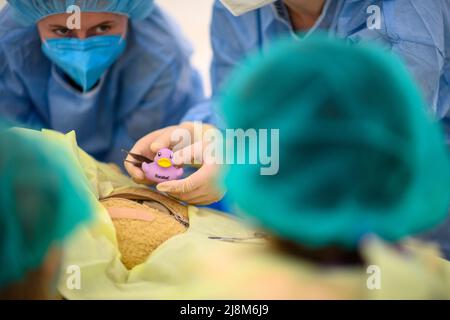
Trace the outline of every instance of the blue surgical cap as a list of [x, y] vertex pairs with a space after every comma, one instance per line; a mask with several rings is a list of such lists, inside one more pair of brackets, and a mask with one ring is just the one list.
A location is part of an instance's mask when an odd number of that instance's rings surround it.
[[[246, 61], [232, 77], [225, 88], [222, 99], [223, 115], [230, 129], [279, 129], [279, 173], [272, 176], [261, 175], [261, 168], [267, 165], [231, 165], [225, 181], [230, 196], [242, 211], [257, 223], [279, 237], [311, 247], [337, 246], [353, 249], [357, 247], [364, 236], [372, 234], [393, 242], [426, 230], [440, 223], [447, 217], [450, 198], [450, 163], [441, 128], [426, 113], [426, 104], [411, 76], [398, 58], [376, 47], [351, 45], [344, 41], [322, 37], [315, 37], [297, 41], [289, 39], [276, 44]], [[246, 152], [252, 151], [252, 147], [246, 145]]]
[[25, 278], [28, 272], [35, 270], [41, 265], [51, 247], [60, 243], [79, 223], [88, 219], [92, 211], [92, 204], [89, 202], [84, 183], [81, 177], [74, 175], [64, 153], [55, 146], [36, 139], [32, 139], [0, 128], [0, 281], [0, 291], [6, 287]]
[[24, 25], [31, 25], [48, 16], [56, 14], [65, 13], [69, 6], [75, 5], [79, 6], [82, 12], [108, 12], [126, 15], [131, 19], [142, 19], [148, 16], [153, 8], [154, 4], [154, 0], [7, 0], [10, 5], [13, 9], [15, 19], [20, 23]]

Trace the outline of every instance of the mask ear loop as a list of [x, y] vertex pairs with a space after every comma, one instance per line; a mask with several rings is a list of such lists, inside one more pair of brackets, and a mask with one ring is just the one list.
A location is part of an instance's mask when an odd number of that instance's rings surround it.
[[128, 35], [129, 29], [129, 22], [128, 20], [126, 30], [124, 32], [121, 36], [121, 41], [118, 43], [121, 44], [123, 40], [124, 41], [125, 41]]
[[48, 49], [50, 49], [50, 47], [48, 43], [48, 38], [43, 39], [41, 40], [43, 45]]

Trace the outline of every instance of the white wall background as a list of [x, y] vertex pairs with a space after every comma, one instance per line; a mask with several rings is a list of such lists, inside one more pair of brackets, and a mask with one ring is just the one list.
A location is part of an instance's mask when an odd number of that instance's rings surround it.
[[180, 0], [157, 0], [156, 2], [168, 12], [178, 22], [187, 38], [191, 41], [194, 49], [193, 63], [202, 74], [207, 92], [210, 93], [209, 68], [212, 55], [211, 51], [209, 35], [209, 29], [213, 4], [214, 0], [196, 0], [192, 1]]
[[[168, 12], [179, 24], [184, 34], [191, 42], [195, 51], [192, 61], [193, 63], [202, 74], [207, 92], [208, 94], [210, 91], [209, 72], [209, 67], [211, 59], [211, 51], [209, 37], [209, 29], [212, 7], [214, 0], [196, 0], [192, 1], [180, 0], [156, 0], [156, 2]], [[6, 3], [6, 0], [0, 0], [0, 8]]]

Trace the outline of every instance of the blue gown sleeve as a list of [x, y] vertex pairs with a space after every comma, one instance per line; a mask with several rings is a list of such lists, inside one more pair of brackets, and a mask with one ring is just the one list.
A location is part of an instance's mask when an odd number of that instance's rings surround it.
[[248, 50], [247, 45], [251, 47], [254, 46], [253, 40], [257, 31], [258, 25], [255, 23], [246, 29], [246, 22], [252, 21], [252, 13], [244, 15], [240, 17], [235, 17], [217, 0], [214, 5], [211, 28], [211, 39], [213, 54], [213, 58], [211, 68], [211, 77], [213, 96], [217, 96], [222, 86], [233, 70], [246, 55]]
[[125, 112], [128, 108], [123, 109], [117, 122], [111, 149], [106, 157], [110, 161], [120, 163], [123, 159], [122, 149], [131, 149], [135, 142], [152, 131], [187, 121], [194, 121], [211, 122], [212, 114], [209, 102], [205, 98], [201, 79], [196, 70], [192, 68], [189, 58], [183, 50], [174, 49], [170, 54], [165, 56], [165, 63], [148, 75], [152, 78], [149, 82], [147, 91], [137, 105], [131, 112]]
[[13, 72], [8, 64], [8, 60], [0, 50], [0, 117], [13, 123], [14, 125], [27, 127], [36, 129], [40, 129], [44, 126], [42, 118], [39, 115], [34, 109], [31, 101], [25, 87], [17, 74]]
[[388, 34], [392, 41], [392, 51], [403, 59], [412, 74], [422, 89], [431, 113], [441, 120], [446, 117], [449, 109], [448, 90], [446, 75], [446, 64], [448, 64], [448, 43], [448, 32], [445, 27], [448, 23], [449, 7], [445, 0], [425, 2], [418, 0], [403, 0], [401, 1], [386, 1], [383, 6]]
[[132, 139], [136, 140], [156, 129], [179, 124], [184, 121], [191, 121], [195, 120], [204, 121], [211, 116], [209, 105], [202, 102], [206, 101], [203, 91], [203, 86], [197, 71], [192, 68], [189, 60], [181, 54], [172, 57], [167, 65], [157, 71], [157, 74], [151, 75], [156, 79], [151, 87], [140, 102], [137, 108], [130, 114], [124, 114], [123, 121], [126, 130]]
[[[213, 115], [212, 110], [204, 94], [202, 79], [191, 63], [192, 46], [184, 37], [182, 31], [174, 20], [163, 11], [156, 7], [151, 17], [146, 21], [134, 24], [135, 39], [132, 45], [140, 48], [139, 56], [144, 50], [149, 58], [147, 60], [141, 57], [137, 57], [138, 61], [133, 64], [144, 64], [137, 70], [128, 73], [134, 76], [129, 81], [140, 83], [143, 87], [149, 88], [137, 104], [137, 108], [133, 108], [132, 114], [127, 113], [126, 130], [134, 139], [138, 139], [155, 129], [178, 124], [185, 121], [198, 121], [209, 122]], [[149, 70], [145, 79], [139, 78], [143, 70]], [[152, 42], [145, 44], [143, 40]]]

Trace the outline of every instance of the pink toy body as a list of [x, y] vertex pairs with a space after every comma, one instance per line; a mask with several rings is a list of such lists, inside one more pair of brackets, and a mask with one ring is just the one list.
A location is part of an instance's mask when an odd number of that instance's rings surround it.
[[142, 169], [147, 179], [154, 182], [159, 183], [180, 179], [185, 171], [181, 168], [178, 168], [174, 166], [172, 162], [173, 156], [173, 152], [169, 149], [161, 149], [157, 154], [155, 158], [153, 163], [142, 163]]

